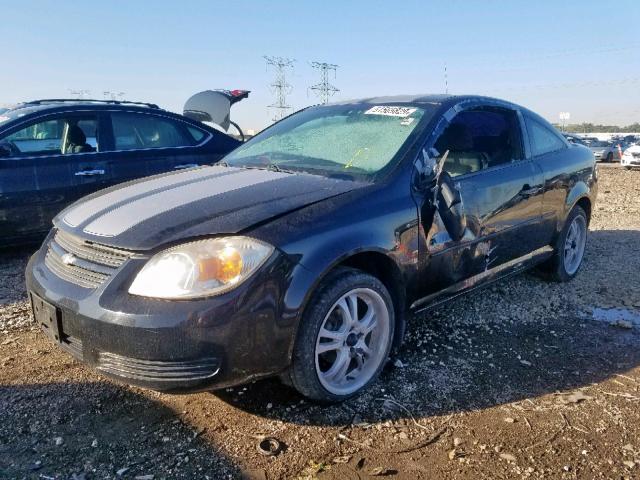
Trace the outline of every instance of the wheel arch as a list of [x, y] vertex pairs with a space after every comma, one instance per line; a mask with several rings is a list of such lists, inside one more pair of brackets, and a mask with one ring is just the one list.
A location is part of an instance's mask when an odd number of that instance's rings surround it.
[[[396, 351], [402, 343], [406, 329], [407, 306], [406, 285], [401, 268], [382, 248], [371, 247], [364, 249], [359, 249], [345, 253], [336, 259], [320, 271], [309, 286], [299, 308], [298, 321], [295, 327], [294, 339], [297, 339], [301, 321], [315, 292], [322, 283], [340, 268], [351, 268], [365, 272], [379, 279], [390, 293], [394, 305], [395, 327], [392, 348], [392, 352]], [[293, 349], [292, 343], [290, 352], [292, 355]]]
[[378, 251], [367, 251], [356, 253], [345, 258], [333, 268], [346, 267], [354, 268], [365, 272], [379, 279], [385, 286], [389, 292], [394, 303], [395, 323], [395, 327], [392, 348], [393, 353], [401, 346], [406, 329], [406, 317], [407, 313], [406, 304], [407, 300], [406, 295], [406, 286], [400, 269], [396, 263], [390, 257], [383, 253]]
[[583, 208], [587, 216], [587, 224], [589, 225], [591, 219], [592, 209], [592, 201], [590, 197], [591, 192], [588, 186], [583, 182], [579, 182], [572, 188], [567, 197], [565, 208], [565, 213], [563, 221], [564, 222], [573, 208], [577, 205]]

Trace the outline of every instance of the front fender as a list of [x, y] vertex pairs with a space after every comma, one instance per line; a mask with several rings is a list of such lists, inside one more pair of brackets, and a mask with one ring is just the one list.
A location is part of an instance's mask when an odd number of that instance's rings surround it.
[[327, 275], [338, 266], [359, 254], [371, 254], [372, 259], [384, 257], [394, 269], [403, 286], [411, 284], [417, 273], [418, 259], [418, 221], [405, 221], [399, 230], [386, 227], [380, 228], [380, 223], [387, 224], [392, 220], [386, 216], [378, 217], [376, 221], [362, 223], [358, 228], [351, 228], [346, 231], [341, 229], [328, 232], [304, 240], [304, 245], [289, 245], [282, 250], [295, 257], [294, 251], [304, 251], [299, 257], [298, 270], [287, 294], [286, 302], [287, 306], [301, 312], [318, 286]]

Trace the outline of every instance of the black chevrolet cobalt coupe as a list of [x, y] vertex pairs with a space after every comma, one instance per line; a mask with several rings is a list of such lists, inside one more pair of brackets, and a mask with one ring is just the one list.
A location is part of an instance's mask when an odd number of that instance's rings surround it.
[[556, 282], [572, 279], [580, 268], [597, 187], [597, 172], [592, 152], [583, 146], [569, 144], [548, 122], [527, 109], [500, 100], [471, 96], [409, 96], [367, 99], [305, 109], [268, 128], [214, 166], [161, 175], [119, 185], [86, 197], [60, 213], [42, 248], [32, 257], [27, 270], [27, 282], [37, 323], [61, 347], [103, 373], [126, 382], [164, 391], [189, 391], [219, 388], [277, 375], [310, 399], [325, 402], [340, 401], [361, 391], [377, 377], [392, 350], [399, 348], [408, 321], [417, 313], [493, 281], [535, 266]]

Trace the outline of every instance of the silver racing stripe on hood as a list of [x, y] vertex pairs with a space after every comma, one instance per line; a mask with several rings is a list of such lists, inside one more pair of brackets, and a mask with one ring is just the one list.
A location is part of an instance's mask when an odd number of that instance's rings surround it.
[[252, 169], [248, 170], [242, 170], [226, 175], [219, 179], [207, 177], [198, 181], [137, 198], [128, 203], [120, 204], [117, 208], [110, 210], [94, 219], [84, 228], [84, 232], [93, 235], [107, 237], [117, 236], [138, 224], [158, 215], [168, 211], [203, 199], [218, 196], [236, 190], [280, 179], [292, 175], [288, 173]]
[[185, 182], [189, 182], [205, 180], [238, 169], [216, 166], [201, 168], [163, 176], [153, 179], [136, 183], [93, 198], [82, 203], [74, 207], [64, 215], [63, 220], [68, 226], [76, 227], [87, 221], [93, 216], [110, 207], [115, 204], [134, 197], [145, 194], [166, 189], [174, 188], [181, 185]]

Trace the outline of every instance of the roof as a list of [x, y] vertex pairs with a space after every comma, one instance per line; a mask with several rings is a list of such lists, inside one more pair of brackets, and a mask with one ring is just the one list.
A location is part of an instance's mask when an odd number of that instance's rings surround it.
[[14, 106], [0, 115], [0, 130], [14, 127], [17, 120], [21, 122], [25, 121], [29, 121], [33, 118], [45, 114], [53, 114], [73, 112], [94, 112], [114, 110], [123, 111], [154, 112], [162, 115], [182, 119], [180, 120], [196, 123], [203, 129], [215, 130], [210, 126], [196, 122], [180, 115], [160, 108], [155, 104], [136, 102], [105, 100], [69, 99], [46, 99], [20, 103]]
[[390, 104], [394, 103], [420, 105], [435, 105], [439, 106], [449, 104], [449, 105], [468, 101], [484, 101], [490, 103], [506, 105], [514, 105], [511, 102], [495, 98], [477, 95], [463, 95], [441, 94], [415, 94], [413, 95], [382, 96], [348, 100], [332, 103], [332, 105], [352, 104], [356, 103], [373, 104]]
[[331, 103], [335, 105], [346, 104], [359, 103], [378, 104], [382, 103], [386, 104], [391, 103], [417, 104], [426, 103], [432, 103], [441, 104], [450, 99], [454, 98], [454, 95], [440, 94], [417, 94], [413, 95], [382, 96], [348, 100]]
[[157, 104], [129, 101], [107, 100], [85, 99], [39, 99], [20, 103], [14, 106], [10, 107], [8, 111], [12, 111], [26, 109], [30, 111], [37, 111], [69, 106], [76, 106], [96, 108], [104, 107], [109, 108], [114, 106], [137, 107], [160, 110]]

